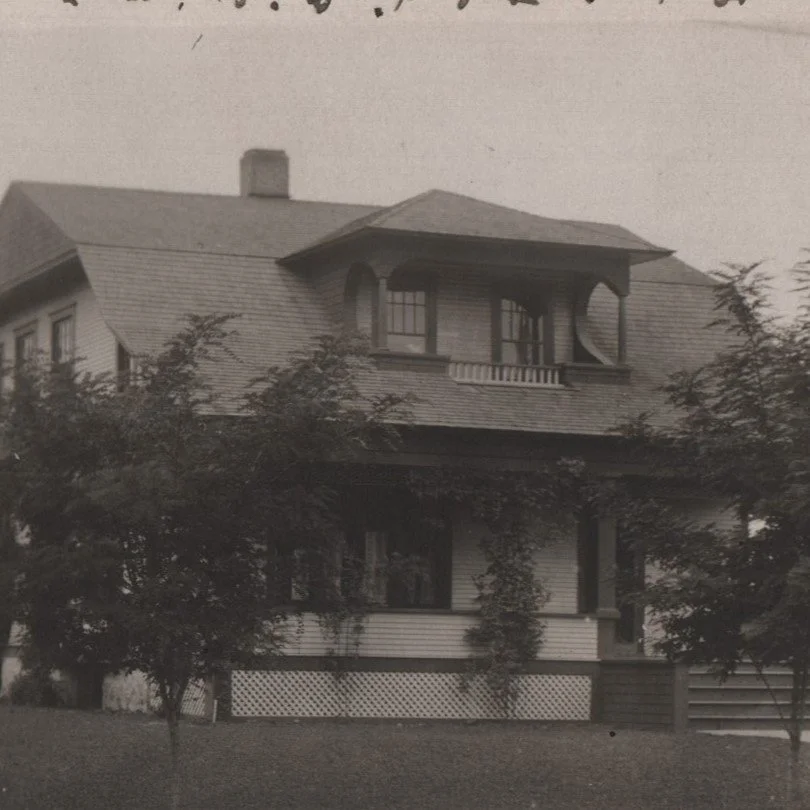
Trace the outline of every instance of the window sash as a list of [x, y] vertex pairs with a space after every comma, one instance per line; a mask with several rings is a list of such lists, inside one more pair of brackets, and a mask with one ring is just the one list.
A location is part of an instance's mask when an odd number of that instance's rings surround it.
[[[450, 531], [419, 518], [418, 510], [399, 509], [396, 503], [388, 514], [354, 516], [337, 549], [334, 565], [328, 570], [336, 572], [335, 587], [347, 595], [354, 585], [358, 588], [371, 607], [385, 607], [395, 609], [443, 609], [451, 606], [452, 556]], [[317, 584], [309, 579], [308, 573], [318, 578], [317, 571], [308, 571], [300, 566], [302, 551], [294, 554], [292, 577], [288, 579], [288, 594], [295, 603], [318, 602]]]
[[20, 333], [15, 336], [15, 367], [19, 369], [27, 363], [33, 360], [36, 354], [36, 332], [34, 328]]
[[53, 364], [70, 363], [74, 360], [75, 340], [74, 318], [71, 314], [57, 319], [52, 322], [51, 331], [51, 359]]
[[497, 337], [497, 350], [494, 362], [516, 365], [536, 366], [542, 364], [544, 358], [543, 341], [544, 326], [542, 315], [533, 313], [518, 300], [502, 296], [499, 300], [497, 319], [498, 332]]

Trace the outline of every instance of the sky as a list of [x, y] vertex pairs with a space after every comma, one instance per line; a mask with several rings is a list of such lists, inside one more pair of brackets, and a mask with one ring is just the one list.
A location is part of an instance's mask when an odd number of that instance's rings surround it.
[[255, 147], [284, 148], [290, 157], [292, 196], [303, 199], [390, 204], [432, 188], [441, 188], [542, 215], [619, 223], [703, 270], [762, 260], [778, 280], [777, 302], [786, 311], [791, 307], [787, 270], [810, 244], [810, 4], [805, 0], [749, 0], [717, 8], [708, 0], [540, 0], [537, 6], [503, 0], [473, 0], [460, 12], [454, 0], [333, 0], [329, 10], [318, 16], [305, 0], [247, 1], [241, 10], [226, 0], [139, 0], [37, 0], [0, 0], [0, 190], [16, 179], [229, 194], [238, 193], [238, 159], [244, 150]]

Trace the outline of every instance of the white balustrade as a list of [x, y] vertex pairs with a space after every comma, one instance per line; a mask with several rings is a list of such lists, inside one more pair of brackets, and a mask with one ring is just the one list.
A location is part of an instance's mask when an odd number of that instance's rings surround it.
[[529, 366], [475, 362], [451, 361], [449, 365], [449, 373], [452, 379], [460, 383], [525, 386], [532, 387], [557, 387], [561, 385], [559, 367]]

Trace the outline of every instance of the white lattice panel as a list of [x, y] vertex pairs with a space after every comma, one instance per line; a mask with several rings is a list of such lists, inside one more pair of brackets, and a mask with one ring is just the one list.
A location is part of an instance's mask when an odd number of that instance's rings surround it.
[[[459, 676], [451, 673], [397, 672], [364, 672], [348, 673], [339, 681], [330, 672], [288, 671], [233, 671], [231, 683], [232, 714], [236, 717], [352, 717], [444, 719], [497, 719], [503, 716], [482, 677], [475, 678], [466, 692], [459, 689]], [[589, 720], [591, 704], [591, 678], [586, 675], [564, 675], [539, 674], [520, 676], [520, 692], [515, 711], [516, 719], [547, 720]]]

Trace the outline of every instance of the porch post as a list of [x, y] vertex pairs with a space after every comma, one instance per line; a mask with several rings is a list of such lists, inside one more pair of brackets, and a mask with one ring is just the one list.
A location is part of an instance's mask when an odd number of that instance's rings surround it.
[[380, 349], [387, 349], [387, 334], [388, 330], [387, 315], [387, 286], [388, 280], [386, 276], [382, 275], [377, 275], [376, 311], [375, 326], [374, 334], [375, 338], [375, 348]]
[[597, 522], [598, 566], [597, 609], [598, 634], [597, 645], [599, 659], [609, 658], [613, 657], [617, 622], [621, 614], [616, 607], [616, 551], [617, 531], [615, 518], [599, 518]]
[[618, 357], [617, 359], [618, 365], [625, 365], [627, 361], [627, 314], [626, 307], [627, 295], [618, 295], [618, 333], [617, 337], [618, 351]]

